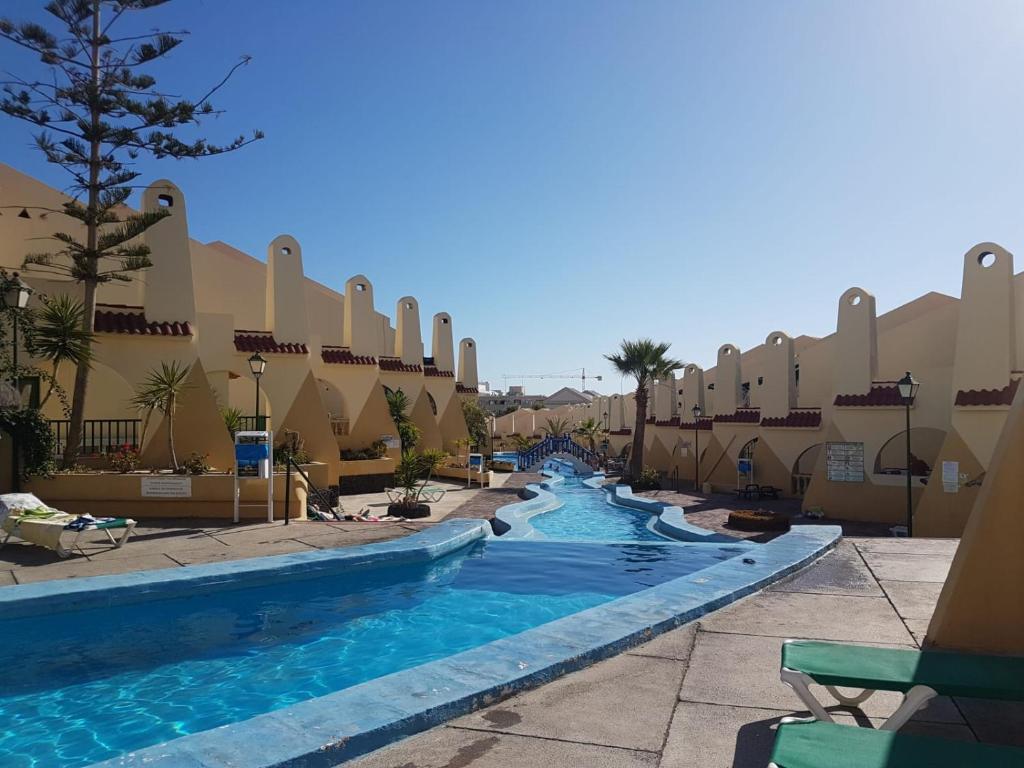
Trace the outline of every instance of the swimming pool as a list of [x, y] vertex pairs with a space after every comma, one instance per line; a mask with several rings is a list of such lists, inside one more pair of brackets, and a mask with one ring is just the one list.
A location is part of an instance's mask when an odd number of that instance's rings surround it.
[[605, 501], [604, 492], [587, 487], [578, 477], [568, 477], [552, 489], [562, 503], [560, 508], [532, 517], [529, 524], [545, 539], [559, 541], [620, 541], [665, 542], [672, 540], [655, 532], [648, 527], [652, 517], [651, 513], [610, 504]]
[[0, 621], [0, 634], [13, 655], [0, 671], [0, 764], [7, 768], [76, 768], [161, 742], [260, 715], [492, 642], [727, 561], [745, 550], [738, 547], [639, 542], [624, 544], [550, 542], [542, 546], [520, 541], [478, 541], [437, 559], [360, 568], [303, 578], [285, 578], [242, 588], [188, 594], [87, 610], [59, 612]]

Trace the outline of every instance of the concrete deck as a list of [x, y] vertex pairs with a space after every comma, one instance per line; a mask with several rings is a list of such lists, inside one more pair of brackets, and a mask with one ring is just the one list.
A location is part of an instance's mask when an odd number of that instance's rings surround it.
[[[113, 549], [101, 531], [87, 533], [82, 538], [80, 551], [63, 561], [52, 551], [13, 539], [0, 550], [0, 586], [68, 578], [113, 574], [290, 553], [304, 550], [353, 546], [405, 536], [450, 517], [489, 518], [499, 506], [514, 501], [516, 492], [525, 483], [538, 481], [538, 475], [519, 474], [497, 474], [495, 487], [482, 490], [478, 487], [468, 489], [462, 484], [439, 481], [430, 483], [448, 490], [441, 502], [431, 505], [431, 517], [413, 520], [377, 523], [293, 521], [286, 527], [282, 521], [234, 524], [220, 520], [142, 520], [127, 544], [122, 549]], [[372, 514], [385, 515], [388, 502], [384, 493], [341, 496], [343, 508], [352, 514], [368, 508]]]
[[[562, 766], [681, 768], [765, 768], [777, 724], [782, 717], [803, 714], [799, 700], [778, 679], [780, 644], [787, 637], [918, 647], [956, 547], [957, 541], [851, 538], [810, 568], [764, 591], [629, 652], [348, 763], [353, 768], [487, 768]], [[1024, 706], [963, 699], [935, 701], [905, 727], [910, 731], [958, 739], [1024, 745]], [[864, 711], [832, 707], [838, 721], [877, 727], [897, 706], [898, 696], [880, 693], [864, 703]]]

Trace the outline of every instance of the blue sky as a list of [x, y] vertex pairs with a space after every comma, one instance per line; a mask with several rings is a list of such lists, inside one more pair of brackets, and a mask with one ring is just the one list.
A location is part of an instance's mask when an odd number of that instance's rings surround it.
[[[392, 313], [396, 299], [411, 292], [420, 299], [425, 334], [434, 311], [451, 312], [457, 338], [471, 334], [479, 344], [481, 377], [500, 387], [504, 373], [541, 373], [579, 368], [608, 374], [603, 358], [624, 337], [650, 336], [671, 342], [679, 358], [711, 366], [720, 343], [755, 346], [772, 330], [823, 335], [834, 330], [837, 297], [853, 284], [872, 291], [884, 312], [930, 289], [959, 295], [962, 252], [983, 239], [1023, 250], [1024, 3], [983, 1], [602, 2], [598, 0], [391, 2], [175, 0], [125, 28], [184, 27], [192, 36], [155, 73], [166, 88], [198, 94], [245, 53], [255, 57], [215, 102], [228, 113], [205, 127], [202, 134], [220, 140], [257, 126], [268, 138], [236, 154], [194, 162], [145, 162], [145, 178], [171, 177], [188, 196], [191, 233], [200, 240], [222, 239], [263, 259], [267, 241], [285, 231], [300, 239], [308, 275], [340, 290], [346, 278], [362, 271], [374, 282], [378, 309]], [[26, 125], [0, 119], [0, 159], [58, 185], [63, 177], [31, 149]], [[35, 0], [5, 0], [2, 12], [12, 18], [44, 18]], [[8, 46], [0, 46], [0, 69], [27, 73], [37, 66]], [[531, 390], [551, 390], [573, 381], [528, 382]], [[618, 391], [618, 375], [606, 377], [599, 390]]]

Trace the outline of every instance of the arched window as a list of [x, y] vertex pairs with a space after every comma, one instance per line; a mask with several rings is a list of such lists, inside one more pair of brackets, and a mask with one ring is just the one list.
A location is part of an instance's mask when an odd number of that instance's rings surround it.
[[[930, 475], [945, 437], [945, 431], [928, 427], [915, 427], [910, 430], [911, 456], [911, 475], [923, 477]], [[874, 470], [875, 474], [894, 475], [905, 475], [907, 466], [906, 451], [906, 430], [902, 430], [889, 439], [880, 449], [875, 459]]]
[[[438, 413], [437, 405], [435, 399], [428, 391], [427, 395], [428, 401], [432, 412], [435, 417]], [[501, 402], [504, 403], [504, 401]]]

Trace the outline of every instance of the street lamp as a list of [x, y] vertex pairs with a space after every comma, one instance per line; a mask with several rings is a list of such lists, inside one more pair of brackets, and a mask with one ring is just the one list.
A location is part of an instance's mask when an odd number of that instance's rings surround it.
[[256, 382], [255, 424], [256, 431], [260, 428], [259, 416], [260, 398], [260, 380], [265, 370], [267, 362], [257, 351], [248, 360], [250, 370]]
[[604, 427], [605, 431], [609, 431], [609, 412], [605, 411], [603, 414]]
[[[21, 392], [19, 384], [18, 363], [18, 323], [21, 310], [25, 309], [33, 291], [20, 277], [17, 271], [10, 276], [4, 271], [0, 271], [0, 279], [2, 279], [2, 294], [0, 294], [4, 308], [11, 310], [12, 332], [12, 383], [17, 396], [17, 406], [21, 408]], [[20, 490], [19, 454], [20, 448], [16, 434], [12, 432], [12, 489], [16, 492]]]
[[910, 418], [910, 409], [916, 397], [920, 384], [908, 370], [904, 377], [897, 382], [897, 386], [905, 407], [906, 422], [906, 525], [908, 538], [913, 536], [912, 485]]
[[692, 409], [694, 419], [695, 437], [694, 447], [695, 455], [695, 491], [700, 492], [699, 471], [700, 460], [699, 445], [699, 421], [702, 414], [702, 410], [699, 404], [695, 404]]

